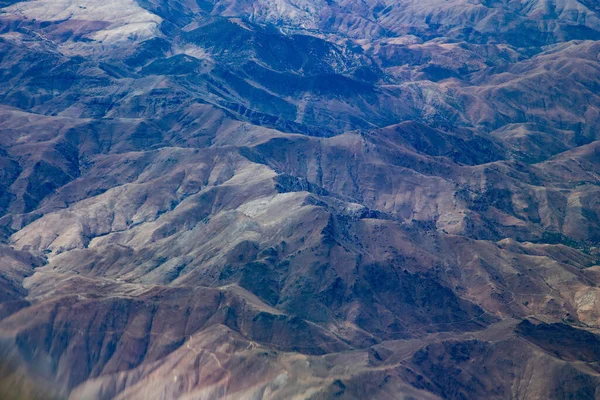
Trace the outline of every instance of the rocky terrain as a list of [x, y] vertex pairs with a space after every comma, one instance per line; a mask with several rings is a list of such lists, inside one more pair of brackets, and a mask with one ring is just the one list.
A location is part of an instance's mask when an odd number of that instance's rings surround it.
[[0, 391], [11, 398], [116, 399], [600, 399], [600, 6], [593, 0], [103, 0], [0, 0]]

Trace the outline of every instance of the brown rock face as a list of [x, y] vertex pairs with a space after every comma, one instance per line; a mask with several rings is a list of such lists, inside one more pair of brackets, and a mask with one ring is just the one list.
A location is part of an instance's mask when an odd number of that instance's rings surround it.
[[592, 0], [467, 1], [463, 0], [331, 1], [279, 0], [171, 1], [0, 0], [0, 398], [113, 399], [600, 399], [600, 7]]

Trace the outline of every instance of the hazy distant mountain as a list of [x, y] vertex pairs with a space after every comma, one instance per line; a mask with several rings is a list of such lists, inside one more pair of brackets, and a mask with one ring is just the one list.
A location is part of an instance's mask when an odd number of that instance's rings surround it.
[[183, 0], [0, 0], [0, 390], [25, 398], [41, 395], [73, 399], [577, 399], [600, 398], [600, 4], [592, 0], [229, 0], [225, 1]]

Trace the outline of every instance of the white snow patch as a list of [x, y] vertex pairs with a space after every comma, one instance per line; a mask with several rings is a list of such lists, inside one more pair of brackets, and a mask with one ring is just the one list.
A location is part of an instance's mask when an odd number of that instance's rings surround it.
[[79, 20], [84, 21], [98, 21], [107, 23], [106, 27], [90, 35], [91, 39], [108, 44], [114, 44], [124, 40], [143, 40], [158, 35], [158, 27], [162, 21], [160, 17], [142, 8], [133, 0], [36, 0], [15, 4], [3, 10], [10, 14], [21, 15], [29, 19], [45, 21]]

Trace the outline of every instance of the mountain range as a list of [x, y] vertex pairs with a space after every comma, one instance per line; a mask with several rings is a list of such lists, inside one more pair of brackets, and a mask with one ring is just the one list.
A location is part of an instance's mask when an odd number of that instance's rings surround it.
[[0, 389], [14, 398], [124, 399], [600, 399], [600, 5], [592, 0], [0, 0], [0, 362]]

